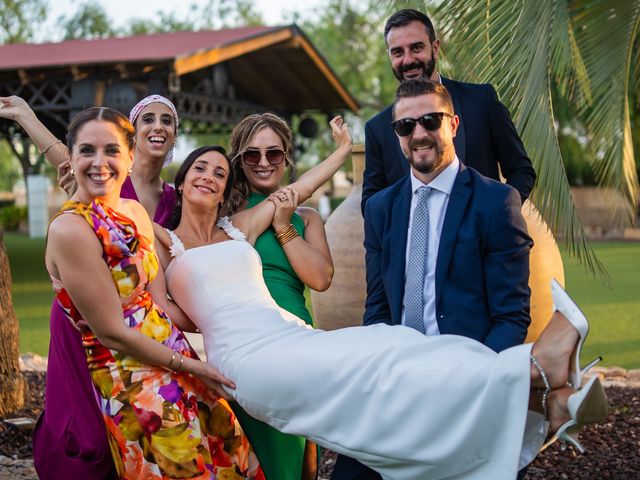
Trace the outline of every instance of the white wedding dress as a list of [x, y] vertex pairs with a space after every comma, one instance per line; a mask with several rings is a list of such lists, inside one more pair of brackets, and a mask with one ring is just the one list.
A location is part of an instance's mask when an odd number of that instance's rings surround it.
[[544, 418], [528, 411], [530, 345], [519, 346], [497, 354], [475, 341], [456, 336], [427, 337], [407, 327], [382, 325], [327, 331], [309, 329], [304, 322], [276, 305], [263, 281], [260, 257], [239, 231], [223, 220], [219, 223], [233, 240], [185, 250], [181, 242], [171, 231], [173, 259], [166, 271], [168, 289], [172, 297], [203, 333], [207, 359], [237, 386], [228, 392], [253, 416], [286, 433], [304, 436], [331, 450], [354, 457], [379, 472], [386, 479], [400, 480], [443, 479], [514, 480], [518, 469], [533, 459], [546, 434]]

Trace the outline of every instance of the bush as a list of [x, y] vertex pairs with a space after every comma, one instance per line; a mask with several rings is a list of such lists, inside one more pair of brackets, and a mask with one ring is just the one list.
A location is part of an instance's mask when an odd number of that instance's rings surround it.
[[19, 229], [21, 222], [26, 221], [27, 219], [27, 207], [18, 207], [11, 205], [13, 206], [6, 206], [0, 209], [0, 224], [5, 231], [16, 231]]

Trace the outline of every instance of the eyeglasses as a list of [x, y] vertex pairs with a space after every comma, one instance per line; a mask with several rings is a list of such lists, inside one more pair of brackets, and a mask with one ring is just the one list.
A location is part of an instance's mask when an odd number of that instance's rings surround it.
[[418, 119], [408, 118], [401, 119], [393, 122], [391, 124], [394, 130], [399, 136], [404, 137], [412, 134], [418, 122], [425, 130], [430, 131], [438, 130], [441, 126], [443, 116], [452, 117], [452, 115], [444, 112], [433, 112], [424, 115]]
[[285, 158], [285, 152], [281, 149], [269, 149], [265, 151], [254, 149], [244, 151], [240, 156], [244, 164], [248, 166], [253, 166], [258, 165], [261, 159], [263, 154], [268, 162], [272, 165], [277, 165], [283, 162]]

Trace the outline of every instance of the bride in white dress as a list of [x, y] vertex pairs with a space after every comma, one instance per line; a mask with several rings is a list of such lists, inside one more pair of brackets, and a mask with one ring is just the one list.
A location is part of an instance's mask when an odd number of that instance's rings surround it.
[[[227, 391], [248, 413], [284, 432], [305, 436], [325, 447], [358, 459], [388, 479], [514, 479], [518, 469], [532, 460], [543, 443], [549, 425], [557, 436], [576, 444], [577, 427], [603, 419], [606, 414], [606, 397], [596, 377], [579, 391], [565, 386], [570, 377], [579, 379], [579, 352], [589, 325], [561, 288], [553, 291], [558, 309], [537, 343], [512, 348], [497, 354], [476, 341], [456, 336], [427, 337], [408, 327], [381, 325], [348, 328], [329, 332], [307, 328], [304, 322], [276, 305], [263, 282], [260, 258], [252, 246], [258, 236], [270, 226], [277, 202], [291, 198], [301, 204], [340, 167], [351, 151], [351, 136], [339, 116], [330, 123], [339, 148], [329, 157], [294, 183], [253, 208], [218, 220], [220, 205], [228, 195], [231, 181], [228, 159], [216, 148], [186, 160], [175, 179], [182, 213], [174, 232], [156, 228], [158, 252], [166, 272], [168, 291], [203, 334], [208, 361], [236, 385]], [[530, 407], [548, 415], [529, 411]]]

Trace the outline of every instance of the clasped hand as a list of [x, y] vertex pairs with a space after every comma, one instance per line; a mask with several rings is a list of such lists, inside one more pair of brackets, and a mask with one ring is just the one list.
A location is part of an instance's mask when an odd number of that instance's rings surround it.
[[276, 191], [269, 196], [268, 200], [274, 204], [276, 208], [272, 222], [272, 226], [275, 231], [278, 232], [288, 227], [291, 222], [291, 217], [297, 208], [299, 199], [299, 194], [295, 189], [288, 186]]

